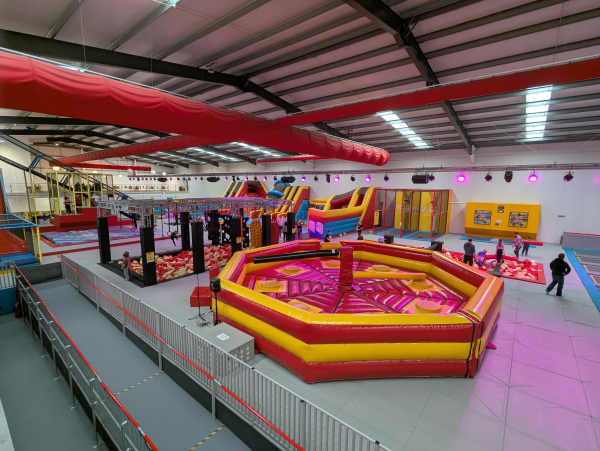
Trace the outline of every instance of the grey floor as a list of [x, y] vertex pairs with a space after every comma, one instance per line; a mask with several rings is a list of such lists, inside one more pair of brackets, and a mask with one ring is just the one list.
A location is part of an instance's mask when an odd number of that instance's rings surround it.
[[202, 450], [249, 450], [244, 444], [199, 404], [165, 374], [128, 339], [67, 282], [63, 279], [36, 285], [36, 289], [57, 319], [107, 385], [154, 443], [160, 451], [185, 451], [195, 446], [214, 431], [220, 430], [202, 445]]
[[[24, 325], [23, 320], [16, 320], [13, 314], [0, 316], [0, 395], [14, 446], [17, 451], [39, 450], [50, 451], [71, 451], [92, 450], [94, 445], [94, 436], [92, 424], [80, 406], [71, 410], [71, 394], [68, 384], [61, 378], [55, 381], [55, 370], [53, 362], [50, 357], [42, 357], [41, 344], [37, 336], [32, 341], [30, 325]], [[106, 449], [102, 444], [99, 449]]]
[[[573, 273], [566, 278], [565, 299], [545, 295], [543, 285], [505, 279], [505, 292], [500, 321], [492, 340], [499, 349], [487, 352], [482, 366], [474, 379], [418, 378], [335, 382], [308, 385], [276, 363], [260, 354], [251, 362], [258, 370], [395, 451], [558, 450], [583, 451], [599, 450], [600, 422], [600, 314], [577, 275]], [[69, 254], [69, 256], [200, 335], [204, 332], [188, 320], [198, 310], [189, 308], [189, 295], [196, 284], [195, 277], [190, 277], [148, 288], [137, 288], [97, 265], [98, 251]], [[530, 258], [544, 264], [547, 278], [550, 279], [548, 264], [563, 249], [558, 245], [547, 244], [530, 250]], [[447, 234], [442, 239], [449, 250], [460, 251], [464, 244], [459, 235]], [[396, 239], [397, 243], [427, 247], [426, 241]], [[492, 253], [493, 244], [475, 243], [477, 250], [486, 248]], [[208, 272], [199, 276], [200, 285], [208, 285]], [[120, 255], [124, 249], [112, 248], [113, 256]], [[163, 248], [166, 242], [157, 242], [157, 249]], [[377, 239], [373, 235], [365, 234], [365, 239]]]

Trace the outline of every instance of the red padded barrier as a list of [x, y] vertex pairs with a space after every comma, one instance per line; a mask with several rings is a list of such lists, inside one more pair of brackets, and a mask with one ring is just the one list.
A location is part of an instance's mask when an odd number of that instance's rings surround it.
[[[0, 52], [0, 107], [110, 123], [128, 127], [149, 129], [202, 138], [204, 144], [215, 144], [235, 141], [303, 154], [339, 159], [383, 166], [389, 159], [389, 154], [384, 150], [333, 136], [295, 127], [282, 129], [275, 126], [273, 121], [169, 94], [153, 89], [135, 85], [97, 75], [75, 71], [20, 55]], [[90, 152], [61, 160], [66, 164], [119, 156], [119, 148], [100, 152]]]
[[311, 383], [339, 380], [379, 378], [420, 377], [464, 377], [467, 372], [467, 361], [463, 360], [401, 360], [311, 363], [305, 362], [284, 349], [223, 316], [219, 315], [220, 320], [243, 332], [254, 337], [256, 348], [301, 378], [304, 382]]
[[473, 336], [473, 325], [469, 323], [446, 324], [398, 325], [347, 325], [334, 323], [336, 317], [332, 315], [332, 323], [320, 324], [310, 324], [278, 312], [229, 291], [224, 287], [218, 300], [271, 325], [308, 344], [345, 343], [374, 343], [405, 342], [409, 343], [422, 342], [448, 342], [461, 343], [470, 342]]

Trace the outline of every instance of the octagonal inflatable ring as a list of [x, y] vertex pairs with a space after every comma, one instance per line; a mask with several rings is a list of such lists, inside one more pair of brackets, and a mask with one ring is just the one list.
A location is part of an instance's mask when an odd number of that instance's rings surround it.
[[[213, 311], [218, 311], [219, 319], [254, 337], [257, 349], [295, 374], [308, 383], [336, 380], [405, 377], [473, 377], [482, 361], [488, 341], [498, 321], [504, 286], [502, 280], [449, 258], [438, 252], [366, 241], [342, 241], [338, 243], [321, 243], [318, 239], [285, 243], [236, 253], [219, 275], [222, 290], [213, 301]], [[254, 264], [254, 257], [339, 248], [343, 247], [345, 252], [352, 250], [352, 272], [362, 276], [352, 280], [351, 286], [342, 287], [340, 283], [340, 269], [327, 264], [332, 258], [313, 258]], [[382, 268], [376, 265], [388, 265], [390, 274], [375, 272], [376, 278], [365, 277], [371, 267]], [[413, 277], [391, 276], [395, 271], [404, 274], [417, 273]], [[289, 266], [301, 269], [290, 274]]]

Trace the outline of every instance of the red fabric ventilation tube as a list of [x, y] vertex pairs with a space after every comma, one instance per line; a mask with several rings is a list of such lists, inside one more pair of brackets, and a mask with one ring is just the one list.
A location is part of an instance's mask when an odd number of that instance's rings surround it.
[[[298, 153], [345, 160], [381, 166], [389, 161], [389, 154], [384, 150], [328, 135], [294, 127], [286, 128], [276, 128], [273, 121], [179, 97], [149, 88], [139, 86], [97, 75], [70, 70], [24, 56], [0, 52], [0, 107], [109, 123], [128, 127], [149, 129], [182, 135], [199, 138], [203, 144], [213, 144], [239, 142]], [[65, 164], [119, 156], [118, 148], [62, 159]], [[154, 143], [138, 145], [136, 154], [157, 152], [148, 148]], [[168, 141], [169, 146], [175, 145], [175, 141]]]
[[317, 160], [328, 159], [324, 157], [302, 155], [304, 156], [300, 156], [277, 158], [257, 159], [257, 163], [283, 162], [298, 161], [304, 161]]

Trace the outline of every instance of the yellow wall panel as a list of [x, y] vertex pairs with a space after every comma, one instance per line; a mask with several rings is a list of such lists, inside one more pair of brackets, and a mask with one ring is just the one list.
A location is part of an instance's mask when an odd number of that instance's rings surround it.
[[[465, 234], [488, 236], [503, 238], [513, 238], [514, 232], [518, 232], [525, 240], [528, 237], [535, 240], [537, 236], [540, 218], [541, 205], [533, 204], [485, 203], [483, 202], [467, 202], [465, 226]], [[475, 215], [476, 211], [490, 211], [490, 224], [476, 223]], [[514, 225], [509, 225], [512, 212], [514, 216], [523, 218], [527, 216], [526, 223], [519, 221], [526, 227], [521, 227]]]

